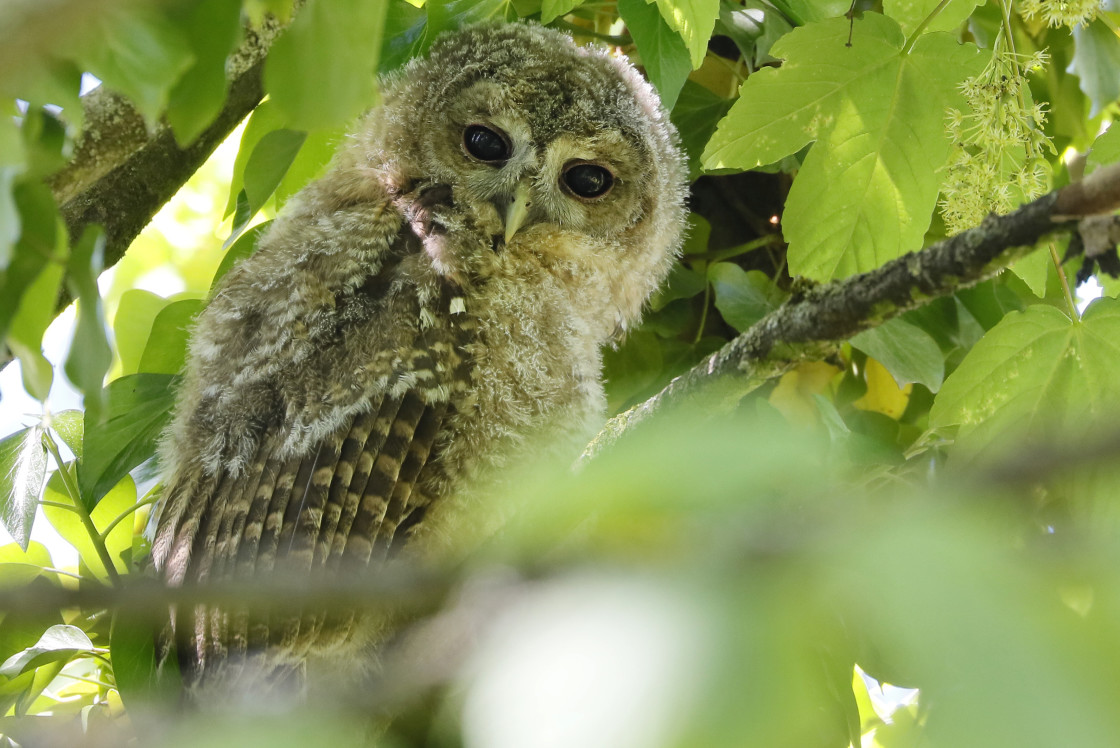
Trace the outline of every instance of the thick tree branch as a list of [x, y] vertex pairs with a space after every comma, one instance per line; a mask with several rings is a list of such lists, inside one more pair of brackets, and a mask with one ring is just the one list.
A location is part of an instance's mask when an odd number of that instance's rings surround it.
[[226, 101], [214, 121], [193, 143], [181, 149], [168, 125], [162, 121], [149, 133], [141, 117], [124, 98], [100, 88], [84, 97], [85, 123], [71, 162], [48, 180], [72, 237], [78, 237], [89, 224], [102, 224], [106, 233], [105, 267], [114, 265], [153, 216], [167, 202], [247, 114], [255, 108], [263, 96], [261, 73], [267, 52], [282, 26], [271, 20], [258, 29], [247, 31], [247, 39], [226, 65], [229, 85]]
[[665, 407], [685, 403], [703, 410], [727, 406], [802, 360], [819, 360], [837, 348], [843, 340], [934, 299], [992, 277], [1019, 258], [1033, 251], [1035, 243], [1052, 232], [1073, 230], [1081, 218], [1120, 208], [1120, 164], [1101, 168], [1085, 180], [1046, 195], [1005, 216], [990, 216], [978, 227], [888, 263], [879, 269], [816, 288], [782, 306], [645, 402], [612, 419], [586, 450], [584, 458], [594, 456], [628, 429]]
[[[225, 102], [212, 124], [191, 144], [180, 148], [166, 121], [149, 130], [142, 117], [125, 98], [101, 86], [83, 97], [83, 124], [71, 162], [46, 180], [62, 212], [71, 240], [76, 240], [88, 225], [101, 224], [106, 232], [105, 269], [116, 264], [143, 228], [263, 98], [262, 73], [264, 62], [272, 43], [285, 26], [269, 16], [257, 29], [246, 29], [246, 40], [225, 64], [229, 84]], [[28, 44], [43, 46], [51, 8], [35, 10], [31, 2], [21, 2], [0, 11], [0, 21], [11, 15], [23, 33], [14, 35]], [[0, 52], [0, 77], [16, 67], [7, 52]], [[72, 300], [64, 284], [55, 309], [59, 312]], [[12, 361], [12, 352], [0, 344], [0, 369]], [[62, 6], [81, 5], [62, 0], [51, 0]], [[112, 0], [120, 6], [140, 0]], [[76, 23], [66, 27], [71, 34]]]

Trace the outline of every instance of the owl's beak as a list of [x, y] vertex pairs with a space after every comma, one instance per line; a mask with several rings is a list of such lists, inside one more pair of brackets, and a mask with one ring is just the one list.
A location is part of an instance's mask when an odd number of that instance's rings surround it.
[[527, 180], [519, 183], [517, 187], [512, 200], [506, 210], [504, 218], [504, 239], [507, 244], [524, 222], [528, 216], [530, 204], [529, 184]]

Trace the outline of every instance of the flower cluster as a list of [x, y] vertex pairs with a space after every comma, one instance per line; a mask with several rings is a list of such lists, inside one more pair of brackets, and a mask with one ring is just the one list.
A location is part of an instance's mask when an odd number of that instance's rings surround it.
[[1049, 26], [1054, 27], [1064, 25], [1071, 28], [1081, 24], [1086, 24], [1092, 22], [1100, 11], [1102, 4], [1102, 0], [1021, 0], [1018, 6], [1020, 13], [1030, 18], [1045, 20]]
[[942, 189], [941, 210], [949, 233], [954, 234], [977, 225], [989, 213], [1006, 213], [1021, 203], [1042, 194], [1050, 187], [1050, 166], [1042, 154], [1044, 149], [1054, 149], [1042, 129], [1046, 116], [1043, 106], [1031, 101], [1026, 76], [1032, 70], [1040, 68], [1047, 62], [1044, 52], [1026, 57], [1013, 54], [997, 43], [991, 61], [979, 75], [962, 82], [961, 90], [969, 106], [968, 114], [951, 108], [947, 127], [953, 143], [950, 163]]

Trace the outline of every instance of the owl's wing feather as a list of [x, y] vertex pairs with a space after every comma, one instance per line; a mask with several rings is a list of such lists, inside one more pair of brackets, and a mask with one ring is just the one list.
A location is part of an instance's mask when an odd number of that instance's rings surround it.
[[[427, 499], [413, 489], [421, 470], [427, 465], [448, 407], [444, 403], [428, 404], [414, 391], [399, 397], [383, 397], [377, 408], [357, 414], [351, 423], [320, 442], [311, 453], [286, 460], [275, 456], [277, 439], [272, 433], [263, 439], [251, 467], [236, 479], [224, 474], [208, 497], [196, 496], [195, 501], [184, 522], [200, 522], [185, 580], [196, 582], [251, 578], [280, 568], [285, 572], [363, 568], [382, 559], [402, 543], [403, 520]], [[179, 642], [192, 668], [270, 646], [283, 647], [287, 657], [298, 658], [314, 648], [331, 647], [334, 639], [345, 638], [354, 616], [347, 612], [281, 616], [200, 607], [179, 614]]]
[[[413, 507], [428, 500], [414, 485], [430, 460], [448, 409], [444, 398], [434, 397], [412, 376], [413, 386], [366, 390], [365, 401], [355, 401], [351, 416], [332, 432], [292, 453], [291, 440], [302, 424], [315, 419], [316, 398], [301, 406], [284, 399], [269, 418], [250, 423], [256, 448], [236, 462], [219, 461], [216, 472], [183, 471], [184, 478], [170, 483], [157, 536], [164, 577], [173, 583], [198, 583], [266, 577], [271, 573], [331, 572], [368, 567], [402, 544], [401, 522]], [[196, 675], [230, 656], [280, 648], [291, 662], [311, 649], [329, 647], [353, 626], [354, 613], [309, 613], [298, 616], [204, 606], [178, 611], [174, 636], [189, 672]], [[409, 226], [397, 220], [390, 235], [363, 235], [364, 246], [378, 241], [385, 249], [369, 253], [372, 274], [338, 287], [339, 279], [317, 275], [324, 289], [335, 289], [316, 298], [340, 325], [359, 324], [362, 331], [393, 323], [383, 305], [402, 259], [420, 248]], [[263, 248], [231, 273], [237, 294], [220, 292], [211, 314], [237, 317], [252, 307], [260, 286], [245, 281], [252, 272], [267, 278], [266, 284], [284, 283], [284, 247]], [[242, 354], [250, 362], [262, 357], [263, 350], [279, 350], [271, 329], [245, 325], [244, 329], [223, 327], [218, 356]], [[333, 338], [328, 326], [312, 329], [311, 335], [324, 335], [309, 362], [338, 360], [348, 342], [342, 326]], [[410, 373], [436, 369], [421, 340], [399, 342]], [[337, 224], [361, 211], [347, 206], [313, 224], [313, 228], [340, 237]], [[297, 320], [324, 320], [315, 308], [292, 309], [290, 304], [280, 311]], [[357, 225], [364, 233], [373, 219], [391, 225], [380, 207]], [[264, 381], [260, 391], [279, 393], [282, 380]], [[285, 396], [303, 403], [304, 392], [283, 390]], [[197, 369], [194, 378], [205, 380], [206, 369]], [[317, 268], [313, 254], [307, 267]]]

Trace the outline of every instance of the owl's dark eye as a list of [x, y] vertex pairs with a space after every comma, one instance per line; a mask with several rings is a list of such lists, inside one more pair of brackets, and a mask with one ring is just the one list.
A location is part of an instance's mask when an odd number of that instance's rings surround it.
[[593, 163], [577, 162], [565, 168], [562, 178], [563, 185], [573, 194], [578, 197], [587, 199], [598, 198], [607, 193], [612, 187], [614, 183], [614, 178], [610, 171], [604, 167]]
[[463, 145], [468, 154], [483, 162], [497, 164], [508, 160], [512, 152], [511, 146], [506, 136], [500, 132], [485, 126], [474, 124], [467, 127], [464, 132], [463, 139]]

